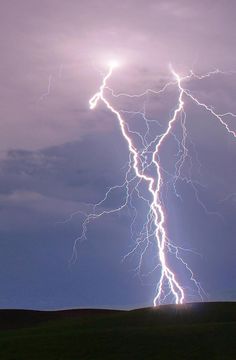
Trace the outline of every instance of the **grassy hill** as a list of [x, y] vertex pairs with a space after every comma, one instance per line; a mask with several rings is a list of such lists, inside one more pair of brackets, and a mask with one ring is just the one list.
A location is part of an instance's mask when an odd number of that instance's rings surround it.
[[102, 359], [123, 360], [173, 359], [190, 360], [194, 359], [225, 360], [236, 360], [236, 303], [196, 303], [178, 306], [172, 305], [128, 311], [96, 310], [77, 310], [55, 311], [5, 310], [0, 310], [0, 359], [23, 360], [60, 360]]

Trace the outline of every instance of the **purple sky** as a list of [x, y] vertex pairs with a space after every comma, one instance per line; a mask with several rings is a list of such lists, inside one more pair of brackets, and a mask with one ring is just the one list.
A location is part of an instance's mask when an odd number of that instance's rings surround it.
[[[116, 71], [109, 85], [117, 92], [139, 93], [148, 88], [157, 89], [170, 78], [169, 63], [181, 74], [187, 74], [190, 69], [202, 73], [219, 68], [224, 71], [236, 70], [235, 31], [236, 2], [232, 1], [179, 1], [112, 1], [13, 0], [3, 2], [1, 14], [0, 108], [1, 120], [0, 163], [0, 228], [1, 240], [0, 263], [0, 307], [51, 308], [71, 306], [94, 306], [129, 307], [150, 305], [155, 291], [155, 278], [141, 279], [133, 271], [138, 262], [136, 257], [122, 263], [122, 258], [131, 247], [128, 210], [118, 216], [110, 216], [95, 222], [89, 227], [88, 240], [80, 246], [78, 261], [72, 267], [68, 265], [74, 240], [81, 230], [81, 216], [63, 225], [58, 223], [77, 210], [86, 208], [85, 203], [95, 203], [101, 199], [108, 187], [121, 182], [128, 154], [115, 120], [102, 106], [91, 112], [88, 107], [88, 100], [97, 91], [106, 67], [107, 59], [118, 58], [122, 65]], [[216, 120], [187, 102], [187, 128], [198, 154], [198, 159], [189, 143], [189, 151], [194, 160], [194, 179], [205, 186], [198, 186], [199, 196], [207, 208], [218, 215], [208, 215], [196, 201], [192, 188], [184, 182], [177, 184], [182, 200], [169, 191], [166, 197], [169, 235], [179, 244], [195, 250], [202, 256], [189, 254], [186, 258], [208, 295], [208, 300], [236, 300], [235, 277], [236, 233], [235, 216], [236, 206], [235, 167], [236, 139], [226, 133]], [[236, 74], [230, 73], [187, 84], [194, 94], [221, 113], [230, 111], [235, 113]], [[165, 97], [148, 99], [148, 112], [153, 119], [169, 114], [177, 102], [173, 93], [167, 93]], [[116, 102], [116, 106], [139, 111], [143, 104], [138, 102]], [[162, 155], [167, 168], [172, 166], [170, 158], [173, 150], [170, 145]], [[235, 118], [227, 118], [228, 124], [236, 131]], [[148, 269], [153, 254], [145, 260], [144, 269]], [[110, 206], [115, 205], [116, 199], [112, 199]], [[202, 163], [199, 170], [198, 160]]]

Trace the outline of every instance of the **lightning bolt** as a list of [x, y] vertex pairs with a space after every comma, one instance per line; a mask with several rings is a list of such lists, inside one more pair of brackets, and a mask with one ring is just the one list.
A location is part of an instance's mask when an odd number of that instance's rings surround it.
[[[192, 271], [189, 266], [180, 255], [181, 251], [194, 251], [177, 246], [167, 236], [165, 209], [163, 197], [163, 188], [166, 172], [171, 177], [173, 186], [176, 196], [180, 197], [176, 189], [176, 184], [179, 179], [191, 184], [197, 201], [208, 214], [219, 215], [208, 210], [200, 199], [196, 185], [190, 177], [181, 175], [185, 162], [189, 159], [191, 169], [193, 165], [186, 143], [187, 136], [186, 123], [185, 100], [188, 99], [214, 117], [225, 129], [231, 136], [236, 137], [236, 133], [232, 130], [223, 118], [227, 116], [236, 117], [232, 112], [218, 113], [211, 107], [197, 99], [183, 84], [192, 79], [201, 80], [223, 72], [215, 70], [203, 75], [197, 75], [191, 70], [187, 76], [181, 77], [170, 65], [170, 70], [174, 80], [167, 83], [158, 91], [148, 89], [140, 94], [129, 94], [123, 93], [117, 94], [108, 86], [108, 82], [118, 64], [111, 61], [107, 74], [103, 78], [100, 88], [89, 101], [89, 106], [91, 110], [96, 108], [100, 101], [114, 116], [118, 122], [121, 134], [126, 142], [129, 155], [129, 160], [124, 182], [108, 189], [103, 199], [98, 203], [92, 206], [92, 212], [84, 213], [85, 219], [82, 224], [82, 233], [75, 241], [71, 261], [74, 262], [77, 258], [77, 243], [86, 239], [87, 228], [90, 222], [104, 215], [122, 211], [128, 204], [135, 213], [131, 224], [131, 234], [134, 238], [133, 227], [137, 218], [137, 210], [132, 201], [134, 196], [145, 202], [149, 209], [141, 230], [136, 239], [136, 243], [132, 250], [124, 256], [123, 260], [132, 255], [141, 247], [141, 252], [137, 270], [141, 271], [143, 259], [149, 247], [155, 245], [158, 261], [152, 272], [160, 271], [153, 302], [154, 307], [164, 302], [171, 296], [176, 304], [182, 304], [186, 298], [185, 290], [169, 263], [167, 254], [172, 254], [185, 268], [190, 275], [190, 279], [195, 285], [200, 298], [207, 296], [199, 281], [196, 280]], [[114, 97], [141, 98], [149, 94], [161, 95], [169, 86], [175, 86], [178, 91], [177, 104], [163, 131], [163, 126], [157, 120], [147, 119], [145, 106], [141, 111], [117, 110], [108, 99], [105, 92], [109, 92]], [[175, 170], [174, 174], [170, 174], [163, 167], [161, 161], [161, 150], [169, 137], [174, 137], [179, 149], [176, 155]], [[125, 114], [141, 115], [146, 125], [146, 131], [144, 136], [138, 131], [131, 129], [124, 117]], [[111, 193], [118, 189], [125, 189], [125, 197], [122, 204], [112, 209], [102, 208]], [[150, 125], [153, 121], [161, 128], [161, 132], [153, 140], [148, 140], [150, 132]], [[174, 128], [179, 121], [182, 131], [181, 141], [174, 133]], [[197, 163], [201, 166], [194, 144], [190, 141], [195, 154]], [[144, 195], [140, 188], [144, 184], [148, 192]], [[141, 147], [136, 145], [135, 138], [140, 140]], [[70, 216], [70, 219], [83, 211], [79, 211]]]
[[38, 101], [39, 101], [39, 102], [43, 100], [50, 95], [52, 84], [52, 82], [53, 78], [51, 74], [48, 79], [48, 82], [47, 91], [41, 95]]

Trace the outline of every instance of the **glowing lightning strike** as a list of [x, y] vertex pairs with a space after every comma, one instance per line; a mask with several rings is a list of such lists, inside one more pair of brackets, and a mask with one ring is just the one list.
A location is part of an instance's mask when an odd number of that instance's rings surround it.
[[[160, 191], [162, 183], [161, 167], [158, 161], [158, 156], [160, 148], [165, 139], [171, 131], [173, 123], [176, 121], [178, 114], [182, 111], [184, 103], [182, 99], [184, 91], [180, 89], [179, 102], [178, 106], [168, 124], [167, 130], [160, 137], [152, 156], [152, 163], [155, 164], [157, 173], [157, 181], [152, 176], [145, 175], [138, 151], [134, 145], [131, 138], [128, 133], [126, 124], [118, 111], [114, 109], [107, 99], [104, 96], [104, 91], [107, 81], [113, 73], [114, 65], [110, 65], [108, 73], [104, 78], [101, 86], [99, 90], [89, 101], [90, 109], [94, 109], [96, 106], [99, 100], [103, 101], [106, 106], [111, 112], [115, 114], [118, 120], [122, 134], [127, 142], [129, 150], [132, 155], [132, 165], [136, 175], [140, 180], [144, 180], [148, 185], [148, 189], [152, 197], [152, 201], [150, 207], [154, 217], [155, 233], [161, 267], [161, 277], [158, 286], [158, 291], [153, 301], [154, 307], [158, 303], [163, 291], [164, 280], [166, 280], [175, 299], [176, 304], [183, 303], [184, 297], [184, 291], [183, 289], [176, 279], [175, 274], [170, 269], [167, 263], [165, 253], [167, 242], [167, 237], [164, 225], [165, 225], [165, 217], [160, 198]], [[181, 88], [179, 76], [176, 73], [176, 77], [179, 87]]]
[[[189, 153], [186, 143], [187, 139], [186, 114], [184, 107], [184, 100], [188, 99], [205, 110], [223, 126], [228, 133], [236, 137], [236, 133], [229, 127], [224, 118], [227, 116], [236, 117], [232, 112], [218, 113], [211, 107], [200, 101], [184, 86], [186, 81], [193, 80], [199, 81], [217, 74], [226, 74], [217, 69], [204, 75], [197, 75], [192, 71], [182, 78], [172, 67], [170, 69], [174, 79], [166, 84], [159, 91], [148, 89], [140, 94], [131, 95], [124, 93], [117, 94], [106, 84], [119, 64], [115, 61], [109, 63], [109, 68], [107, 73], [103, 78], [99, 91], [89, 100], [90, 109], [95, 109], [99, 101], [103, 102], [108, 110], [113, 114], [118, 121], [122, 135], [127, 145], [129, 152], [129, 160], [124, 180], [122, 184], [114, 186], [108, 189], [103, 199], [95, 205], [88, 204], [90, 211], [86, 212], [79, 210], [71, 215], [68, 221], [78, 214], [83, 215], [85, 219], [82, 224], [82, 234], [75, 241], [71, 261], [75, 261], [77, 257], [77, 243], [86, 239], [87, 229], [90, 222], [104, 215], [113, 214], [122, 210], [129, 204], [134, 216], [131, 225], [131, 239], [134, 239], [134, 226], [138, 216], [138, 212], [133, 201], [134, 197], [145, 202], [148, 209], [146, 218], [141, 229], [136, 237], [136, 243], [132, 250], [124, 256], [123, 260], [140, 250], [139, 262], [136, 269], [140, 275], [144, 257], [150, 246], [154, 245], [157, 252], [158, 263], [146, 276], [160, 269], [160, 275], [153, 301], [154, 306], [163, 303], [170, 297], [178, 304], [182, 304], [186, 299], [186, 291], [169, 265], [169, 255], [173, 255], [178, 262], [184, 267], [197, 290], [198, 296], [202, 299], [206, 294], [201, 285], [195, 278], [191, 269], [181, 256], [182, 251], [199, 254], [189, 249], [175, 245], [168, 237], [166, 229], [166, 220], [163, 193], [166, 182], [164, 176], [168, 176], [173, 187], [175, 195], [181, 198], [176, 189], [176, 184], [178, 180], [184, 181], [192, 187], [196, 200], [207, 214], [221, 216], [217, 213], [209, 211], [200, 199], [196, 185], [202, 185], [192, 179], [193, 160]], [[113, 98], [123, 97], [139, 99], [149, 94], [159, 95], [165, 92], [169, 86], [174, 86], [178, 89], [177, 105], [165, 127], [158, 120], [147, 119], [145, 105], [142, 111], [128, 111], [115, 109], [105, 95], [105, 91], [109, 91]], [[173, 137], [178, 147], [173, 175], [164, 168], [161, 163], [161, 150], [169, 137]], [[108, 210], [103, 206], [111, 193], [125, 188], [125, 197], [118, 206]], [[146, 127], [144, 136], [138, 130], [133, 130], [124, 118], [125, 114], [141, 116]], [[149, 124], [154, 124], [160, 129], [160, 133], [150, 140], [151, 129]], [[189, 142], [191, 146], [200, 171], [201, 165], [194, 144], [190, 138]], [[182, 131], [181, 139], [175, 134], [174, 129], [178, 121]], [[183, 166], [188, 160], [190, 165], [186, 175], [182, 176]], [[143, 184], [147, 190], [143, 192]], [[136, 144], [137, 139], [141, 146]]]

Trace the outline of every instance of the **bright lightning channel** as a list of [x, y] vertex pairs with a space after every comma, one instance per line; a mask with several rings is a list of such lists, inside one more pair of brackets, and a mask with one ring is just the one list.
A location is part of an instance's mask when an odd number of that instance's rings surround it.
[[[157, 178], [157, 182], [155, 178], [145, 174], [141, 159], [139, 153], [131, 139], [127, 130], [127, 127], [121, 115], [110, 103], [104, 96], [104, 90], [116, 64], [116, 61], [110, 65], [108, 73], [104, 78], [101, 86], [99, 90], [89, 101], [90, 109], [94, 109], [96, 106], [99, 100], [103, 101], [107, 108], [117, 117], [122, 134], [126, 141], [132, 158], [132, 166], [137, 177], [141, 180], [143, 180], [147, 183], [148, 189], [152, 197], [152, 201], [150, 207], [151, 212], [154, 218], [156, 242], [157, 242], [158, 251], [161, 268], [161, 275], [158, 286], [158, 291], [153, 301], [154, 307], [157, 304], [163, 291], [163, 285], [165, 280], [167, 281], [171, 292], [174, 296], [176, 304], [182, 304], [184, 300], [184, 290], [176, 279], [175, 275], [168, 265], [166, 260], [165, 249], [167, 245], [167, 237], [165, 227], [165, 217], [160, 198], [160, 192], [162, 181], [161, 168], [158, 159], [159, 150], [163, 142], [170, 132], [173, 124], [176, 120], [179, 113], [182, 111], [184, 103], [182, 99], [183, 95], [183, 91], [181, 88], [179, 97], [178, 106], [168, 124], [167, 130], [162, 135], [157, 142], [155, 150], [152, 156], [152, 163], [156, 165]], [[176, 73], [176, 78], [180, 88], [180, 78]]]
[[[184, 98], [189, 99], [208, 112], [220, 122], [224, 127], [228, 133], [236, 137], [235, 132], [229, 128], [228, 124], [225, 122], [224, 117], [229, 115], [235, 117], [236, 115], [230, 112], [222, 114], [218, 114], [209, 106], [203, 103], [193, 96], [189, 90], [183, 86], [183, 82], [192, 79], [200, 80], [221, 73], [218, 69], [201, 76], [195, 74], [191, 70], [189, 75], [182, 77], [170, 66], [170, 70], [173, 76], [174, 80], [169, 82], [159, 91], [148, 89], [143, 93], [130, 95], [125, 93], [115, 94], [113, 90], [109, 88], [107, 84], [113, 73], [114, 69], [119, 66], [119, 61], [113, 60], [108, 63], [108, 72], [103, 78], [100, 88], [89, 101], [89, 105], [90, 109], [95, 109], [99, 101], [103, 102], [106, 107], [117, 118], [121, 133], [126, 142], [129, 153], [129, 161], [124, 183], [110, 188], [106, 193], [104, 198], [98, 203], [93, 206], [93, 212], [85, 214], [85, 219], [82, 225], [82, 234], [75, 240], [73, 250], [72, 261], [75, 261], [77, 257], [77, 243], [82, 240], [86, 239], [87, 227], [91, 221], [104, 215], [118, 212], [128, 205], [129, 200], [134, 193], [148, 204], [149, 210], [142, 229], [134, 247], [123, 259], [131, 255], [144, 243], [147, 243], [141, 253], [138, 270], [140, 270], [143, 258], [147, 250], [151, 243], [150, 239], [154, 236], [159, 262], [153, 270], [160, 269], [160, 275], [153, 301], [154, 307], [162, 303], [170, 296], [172, 296], [176, 304], [182, 304], [186, 298], [185, 289], [178, 279], [168, 262], [167, 254], [170, 253], [182, 264], [190, 275], [190, 279], [196, 287], [198, 294], [201, 299], [206, 295], [200, 283], [195, 279], [192, 271], [188, 265], [180, 255], [180, 251], [192, 251], [177, 246], [171, 242], [167, 235], [164, 205], [162, 198], [162, 189], [164, 181], [163, 175], [166, 170], [163, 169], [160, 161], [160, 154], [162, 146], [170, 136], [174, 137], [178, 144], [179, 150], [178, 155], [179, 157], [175, 164], [175, 173], [173, 176], [173, 185], [176, 196], [179, 196], [176, 190], [175, 185], [179, 178], [191, 184], [198, 202], [208, 214], [215, 214], [208, 211], [200, 199], [194, 182], [186, 177], [181, 178], [181, 170], [188, 156], [192, 167], [192, 160], [188, 153], [186, 145], [187, 130], [185, 126], [186, 116], [184, 108]], [[159, 95], [165, 91], [169, 86], [176, 86], [178, 90], [178, 98], [176, 107], [167, 123], [165, 131], [158, 135], [151, 141], [147, 142], [147, 136], [149, 132], [149, 122], [155, 122], [159, 124], [156, 120], [147, 119], [145, 110], [136, 113], [141, 114], [146, 124], [147, 130], [143, 137], [138, 131], [131, 131], [122, 114], [129, 111], [118, 111], [105, 96], [105, 90], [110, 91], [113, 97], [119, 97], [123, 96], [131, 98], [140, 98], [150, 93]], [[125, 201], [119, 206], [111, 210], [102, 209], [99, 213], [97, 210], [108, 198], [113, 190], [126, 188], [126, 194]], [[178, 120], [180, 121], [182, 132], [182, 140], [180, 141], [174, 133], [173, 128]], [[137, 147], [131, 135], [137, 135], [140, 139], [143, 147], [141, 152]], [[146, 185], [150, 198], [141, 194], [139, 187], [141, 183]], [[130, 205], [136, 214], [131, 225], [131, 233], [133, 234], [132, 228], [137, 215], [137, 211], [130, 200]], [[155, 168], [155, 173], [152, 177], [149, 171], [150, 167]], [[69, 217], [71, 218], [82, 211], [77, 211]], [[150, 160], [148, 160], [148, 154], [152, 154]], [[197, 162], [199, 160], [196, 153]], [[132, 110], [130, 113], [135, 114]]]

